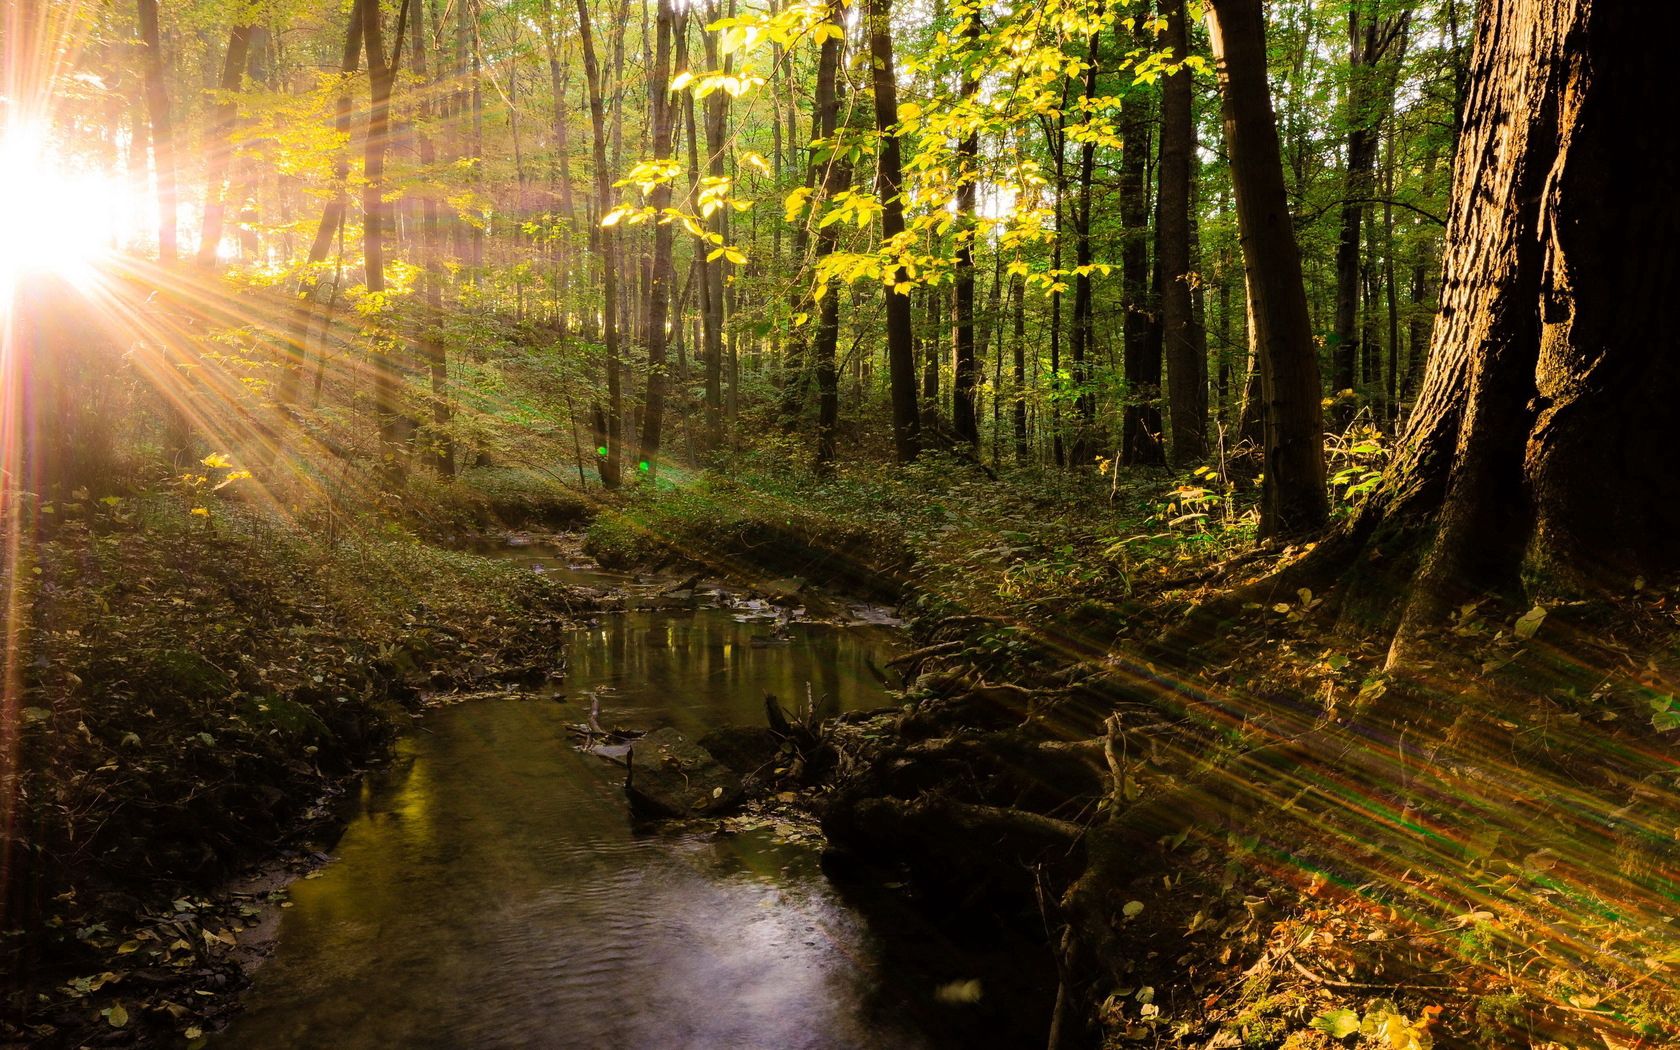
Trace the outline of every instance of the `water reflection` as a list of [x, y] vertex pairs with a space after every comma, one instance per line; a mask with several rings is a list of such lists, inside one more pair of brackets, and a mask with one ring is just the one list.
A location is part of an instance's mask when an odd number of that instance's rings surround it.
[[724, 723], [764, 724], [763, 696], [773, 694], [790, 710], [810, 699], [824, 717], [886, 704], [884, 660], [890, 658], [897, 640], [884, 629], [797, 623], [784, 626], [785, 639], [771, 638], [772, 625], [759, 621], [740, 622], [729, 610], [701, 608], [675, 612], [634, 612], [605, 617], [596, 629], [579, 632], [569, 647], [566, 692], [585, 706], [591, 693], [602, 688], [602, 721], [637, 728], [668, 724], [699, 732]]
[[[228, 1048], [710, 1048], [924, 1047], [926, 1040], [893, 1024], [873, 939], [858, 916], [837, 899], [808, 848], [776, 842], [768, 833], [637, 836], [630, 832], [615, 768], [575, 750], [566, 725], [581, 718], [578, 703], [495, 701], [444, 709], [402, 743], [396, 763], [368, 780], [332, 863], [317, 878], [295, 883], [276, 954], [258, 973], [244, 1013], [216, 1044]], [[802, 698], [807, 682], [828, 712], [878, 705], [884, 693], [870, 666], [869, 636], [853, 629], [794, 624], [789, 645], [753, 643], [767, 625], [739, 623], [725, 610], [624, 614], [573, 638], [567, 689], [574, 696], [608, 685], [602, 718], [626, 724], [670, 722], [698, 731], [720, 722], [761, 720], [763, 692]]]

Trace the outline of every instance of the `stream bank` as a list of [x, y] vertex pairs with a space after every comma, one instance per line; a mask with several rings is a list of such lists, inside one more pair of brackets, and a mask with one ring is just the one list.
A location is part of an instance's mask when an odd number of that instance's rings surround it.
[[[96, 883], [63, 901], [96, 907], [49, 929], [77, 924], [79, 952], [52, 956], [56, 983], [32, 982], [10, 1038], [27, 1046], [191, 1044], [287, 1046], [333, 1036], [338, 1045], [420, 1045], [435, 1032], [443, 1045], [544, 1045], [577, 1045], [554, 1031], [589, 1033], [593, 1045], [641, 1046], [673, 1030], [694, 1046], [956, 1046], [995, 1036], [1019, 1020], [1020, 953], [985, 936], [928, 922], [906, 883], [829, 878], [803, 772], [756, 778], [756, 795], [742, 815], [634, 832], [624, 798], [621, 766], [577, 748], [575, 729], [592, 709], [616, 731], [763, 724], [766, 694], [845, 724], [852, 744], [876, 731], [866, 715], [888, 704], [892, 658], [902, 649], [893, 618], [878, 606], [832, 597], [785, 576], [749, 593], [698, 578], [605, 571], [586, 563], [575, 546], [517, 535], [434, 557], [421, 611], [449, 608], [438, 568], [493, 563], [469, 578], [482, 592], [474, 616], [406, 627], [406, 643], [380, 648], [384, 716], [364, 747], [279, 740], [316, 758], [309, 777], [271, 788], [277, 801], [314, 786], [315, 804], [270, 815], [282, 824], [280, 864], [216, 890], [217, 874], [270, 849], [217, 850], [215, 864], [172, 881], [161, 873], [130, 897]], [[221, 558], [231, 594], [203, 611], [238, 624], [239, 603], [272, 576], [246, 538], [229, 524], [179, 553]], [[427, 960], [470, 958], [472, 974], [506, 974], [508, 980], [461, 998], [463, 969], [427, 975]], [[598, 1001], [606, 988], [647, 987], [647, 1003], [604, 1020]], [[337, 996], [316, 975], [330, 974], [415, 1009], [367, 1010], [368, 995]], [[475, 1003], [503, 1016], [519, 1001], [538, 1005], [513, 1023], [473, 1017]], [[166, 565], [161, 551], [126, 550], [128, 569]], [[709, 1003], [720, 996], [743, 1004], [731, 1015], [707, 1021]], [[282, 601], [317, 610], [322, 596], [283, 593]], [[253, 624], [238, 636], [262, 659], [261, 634]], [[265, 610], [296, 637], [297, 613]], [[472, 652], [463, 647], [473, 637], [511, 641]], [[537, 594], [521, 613], [492, 603]]]

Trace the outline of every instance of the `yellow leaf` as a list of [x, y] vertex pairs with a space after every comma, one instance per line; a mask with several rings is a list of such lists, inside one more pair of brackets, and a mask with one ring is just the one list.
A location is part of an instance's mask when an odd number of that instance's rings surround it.
[[693, 73], [688, 71], [684, 71], [672, 79], [670, 83], [670, 91], [675, 92], [683, 89], [693, 82], [695, 78]]

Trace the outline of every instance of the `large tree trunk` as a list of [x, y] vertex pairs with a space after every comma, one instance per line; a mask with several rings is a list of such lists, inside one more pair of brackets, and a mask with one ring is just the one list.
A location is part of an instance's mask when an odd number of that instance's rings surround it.
[[[869, 26], [875, 122], [880, 141], [876, 183], [882, 206], [882, 235], [889, 251], [897, 249], [894, 239], [902, 236], [905, 230], [900, 143], [895, 128], [898, 122], [897, 86], [890, 21], [891, 0], [869, 0]], [[920, 448], [910, 284], [903, 276], [900, 267], [892, 269], [885, 292], [887, 351], [895, 453], [900, 463], [914, 460]]]
[[1618, 589], [1680, 569], [1680, 479], [1658, 441], [1680, 392], [1680, 362], [1653, 338], [1676, 285], [1680, 211], [1671, 190], [1680, 174], [1680, 153], [1672, 136], [1642, 136], [1648, 147], [1637, 165], [1621, 162], [1617, 146], [1641, 132], [1642, 97], [1667, 77], [1663, 54], [1637, 11], [1605, 0], [1490, 0], [1482, 9], [1455, 169], [1455, 190], [1447, 235], [1441, 309], [1424, 382], [1394, 463], [1351, 534], [1405, 575], [1423, 552], [1391, 658], [1398, 661], [1419, 630], [1438, 622], [1449, 603], [1468, 593], [1515, 592], [1525, 565], [1543, 585], [1585, 592]]
[[1328, 516], [1319, 374], [1302, 277], [1300, 258], [1284, 186], [1277, 130], [1268, 89], [1263, 15], [1260, 0], [1211, 0], [1214, 16], [1212, 34], [1224, 104], [1225, 136], [1230, 159], [1244, 259], [1254, 297], [1260, 349], [1259, 361], [1264, 404], [1265, 460], [1260, 533], [1265, 536], [1295, 536], [1321, 528]]
[[[1160, 258], [1162, 343], [1166, 360], [1171, 426], [1171, 453], [1174, 464], [1182, 466], [1199, 462], [1206, 454], [1205, 348], [1193, 333], [1191, 238], [1191, 156], [1194, 140], [1191, 71], [1185, 67], [1165, 78], [1162, 88], [1162, 135], [1160, 151], [1158, 253]], [[1184, 0], [1170, 0], [1164, 6], [1167, 23], [1163, 44], [1171, 51], [1173, 61], [1183, 61], [1188, 49]]]

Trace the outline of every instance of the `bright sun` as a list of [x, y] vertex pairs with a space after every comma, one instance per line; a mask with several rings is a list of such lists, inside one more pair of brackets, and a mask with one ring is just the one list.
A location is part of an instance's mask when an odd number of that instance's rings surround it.
[[9, 127], [0, 138], [0, 290], [8, 298], [18, 279], [30, 273], [54, 273], [82, 286], [91, 283], [97, 275], [97, 264], [118, 246], [135, 226], [135, 198], [129, 186], [108, 174], [73, 163], [55, 149], [46, 126], [27, 122]]

